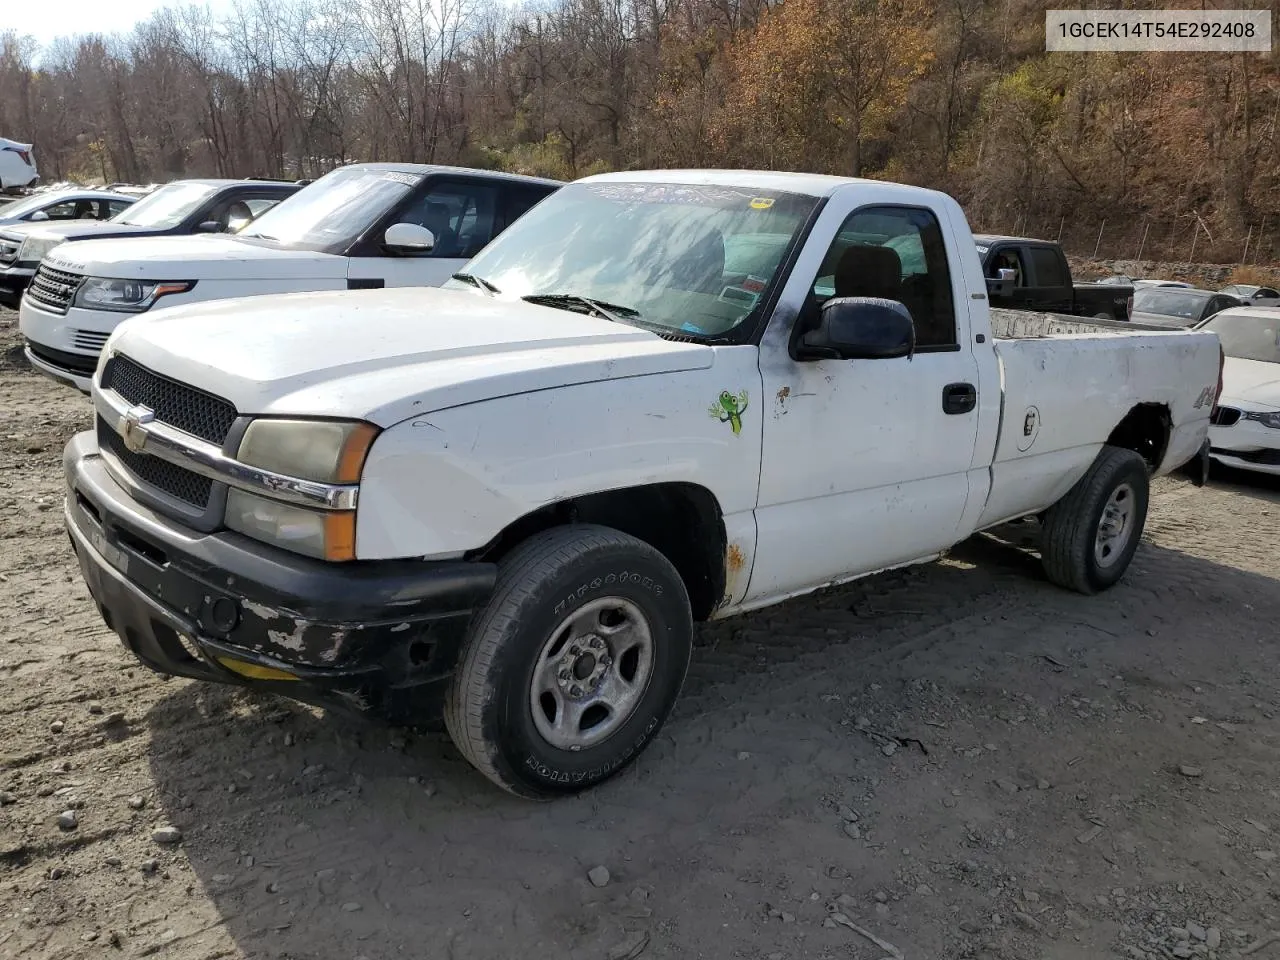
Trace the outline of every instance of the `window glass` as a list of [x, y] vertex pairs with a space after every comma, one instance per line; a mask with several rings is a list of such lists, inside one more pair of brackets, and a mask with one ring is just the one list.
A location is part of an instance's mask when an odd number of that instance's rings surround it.
[[915, 324], [917, 347], [948, 347], [957, 344], [955, 315], [947, 255], [939, 222], [930, 211], [915, 208], [879, 207], [857, 210], [846, 220], [829, 249], [811, 292], [818, 305], [833, 297], [876, 297], [899, 301], [907, 307]]
[[1068, 277], [1064, 271], [1062, 262], [1054, 250], [1042, 247], [1030, 247], [1030, 254], [1037, 283], [1041, 287], [1063, 287], [1069, 285]]
[[568, 185], [553, 193], [504, 231], [468, 267], [468, 272], [493, 284], [506, 296], [569, 295], [597, 300], [641, 326], [694, 337], [718, 337], [740, 326], [766, 302], [786, 250], [793, 243], [817, 202], [814, 198], [780, 191], [723, 185], [611, 180]]
[[470, 259], [486, 245], [494, 234], [497, 190], [494, 186], [461, 182], [442, 181], [429, 186], [425, 194], [416, 200], [396, 218], [400, 222], [416, 223], [431, 231], [435, 239], [435, 244], [429, 256], [438, 258]]

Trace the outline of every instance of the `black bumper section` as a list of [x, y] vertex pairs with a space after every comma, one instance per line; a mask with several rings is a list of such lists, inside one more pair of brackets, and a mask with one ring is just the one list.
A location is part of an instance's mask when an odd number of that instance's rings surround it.
[[32, 277], [22, 276], [20, 277], [0, 277], [0, 305], [16, 310], [19, 308], [22, 296]]
[[[66, 522], [84, 579], [107, 625], [144, 664], [160, 673], [267, 689], [301, 701], [403, 723], [427, 723], [438, 717], [441, 695], [453, 669], [472, 610], [486, 602], [497, 574], [494, 565], [468, 562], [379, 561], [329, 564], [290, 554], [229, 532], [201, 535], [180, 527], [131, 500], [106, 471], [92, 432], [73, 437], [63, 456], [67, 479]], [[298, 679], [261, 679], [262, 669], [281, 671]]]

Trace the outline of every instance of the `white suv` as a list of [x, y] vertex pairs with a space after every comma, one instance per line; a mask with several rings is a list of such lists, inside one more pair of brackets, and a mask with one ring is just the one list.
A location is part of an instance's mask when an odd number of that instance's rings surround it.
[[292, 292], [441, 285], [514, 220], [560, 186], [559, 182], [476, 170], [413, 164], [355, 164], [335, 170], [265, 213], [235, 234], [82, 241], [47, 252], [21, 308], [20, 323], [31, 365], [47, 375], [88, 392], [102, 345], [115, 327], [132, 315], [193, 302]]

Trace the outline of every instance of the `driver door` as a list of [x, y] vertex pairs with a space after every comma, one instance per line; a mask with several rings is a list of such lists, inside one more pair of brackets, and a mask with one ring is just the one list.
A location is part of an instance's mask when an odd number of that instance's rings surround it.
[[[960, 276], [952, 276], [947, 255], [954, 235], [945, 210], [895, 204], [893, 191], [862, 185], [829, 200], [788, 280], [759, 352], [764, 391], [771, 409], [763, 418], [763, 450], [757, 511], [758, 547], [745, 603], [761, 602], [936, 554], [954, 543], [970, 496], [970, 477], [978, 431], [977, 362], [968, 341], [967, 294]], [[917, 332], [917, 350], [911, 358], [868, 360], [831, 359], [800, 361], [792, 358], [792, 336], [816, 323], [822, 302], [833, 296], [879, 296], [900, 301], [911, 311]]]

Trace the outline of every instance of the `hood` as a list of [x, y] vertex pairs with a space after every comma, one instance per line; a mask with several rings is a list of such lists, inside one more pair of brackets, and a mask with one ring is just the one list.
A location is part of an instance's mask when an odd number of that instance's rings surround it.
[[88, 237], [119, 236], [153, 233], [155, 228], [122, 224], [109, 221], [83, 220], [76, 220], [59, 223], [41, 222], [8, 225], [3, 228], [3, 232], [16, 234], [24, 237], [37, 234], [47, 237], [56, 237], [68, 240], [75, 240]]
[[208, 234], [188, 236], [125, 237], [116, 239], [91, 239], [57, 250], [57, 254], [46, 258], [52, 266], [80, 274], [126, 279], [170, 280], [232, 279], [239, 280], [340, 278], [347, 276], [347, 258], [311, 251], [289, 250], [246, 241], [225, 235]]
[[1223, 371], [1223, 404], [1229, 405], [1234, 401], [1250, 405], [1280, 409], [1280, 364], [1232, 357], [1225, 357]]
[[574, 384], [708, 368], [715, 353], [709, 346], [667, 341], [650, 332], [585, 315], [459, 290], [401, 288], [385, 290], [290, 294], [208, 302], [168, 308], [152, 316], [143, 315], [121, 325], [106, 347], [168, 377], [230, 400], [240, 413], [357, 418], [385, 427], [417, 415], [483, 400]]

